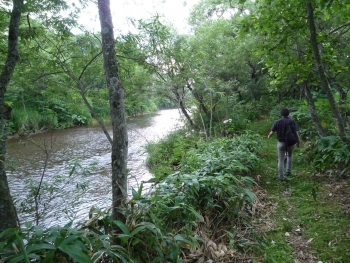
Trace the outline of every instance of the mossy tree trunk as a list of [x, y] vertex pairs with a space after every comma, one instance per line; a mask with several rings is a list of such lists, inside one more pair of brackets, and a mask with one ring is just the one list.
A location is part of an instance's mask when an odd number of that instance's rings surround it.
[[109, 93], [110, 114], [112, 123], [113, 137], [111, 158], [112, 172], [112, 213], [115, 220], [126, 221], [121, 209], [125, 206], [125, 202], [127, 197], [127, 168], [128, 139], [125, 118], [124, 89], [120, 80], [118, 71], [112, 20], [110, 9], [110, 0], [98, 0], [98, 5], [101, 28], [102, 42], [102, 49], [104, 61], [104, 66], [106, 78], [106, 82]]
[[17, 215], [10, 192], [6, 172], [6, 148], [8, 132], [8, 127], [11, 116], [11, 109], [5, 102], [5, 96], [8, 85], [13, 75], [19, 57], [18, 50], [18, 35], [20, 23], [23, 4], [23, 0], [13, 0], [13, 8], [11, 13], [8, 37], [8, 51], [6, 61], [0, 73], [0, 232], [8, 228], [14, 227], [18, 227]]

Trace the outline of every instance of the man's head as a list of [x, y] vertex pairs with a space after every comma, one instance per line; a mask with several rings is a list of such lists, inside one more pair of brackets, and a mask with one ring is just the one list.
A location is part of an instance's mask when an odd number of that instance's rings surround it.
[[287, 108], [283, 108], [282, 110], [281, 108], [281, 116], [286, 117], [288, 117], [290, 112]]

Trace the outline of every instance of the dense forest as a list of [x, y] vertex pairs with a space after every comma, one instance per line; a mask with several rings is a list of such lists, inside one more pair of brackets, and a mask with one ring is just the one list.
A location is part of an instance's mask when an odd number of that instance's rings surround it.
[[[350, 50], [348, 43], [350, 24], [350, 2], [326, 0], [200, 0], [191, 11], [189, 21], [191, 32], [182, 35], [161, 15], [132, 22], [137, 31], [114, 35], [119, 26], [112, 23], [109, 0], [71, 2], [63, 0], [4, 0], [0, 5], [0, 230], [0, 262], [264, 262], [350, 262], [349, 204], [350, 200], [349, 176], [350, 160], [349, 114]], [[111, 146], [112, 208], [106, 212], [93, 207], [84, 222], [46, 228], [35, 222], [19, 222], [19, 205], [11, 196], [6, 173], [6, 142], [9, 136], [25, 136], [46, 131], [93, 124], [99, 124]], [[160, 142], [148, 144], [148, 166], [153, 175], [153, 191], [144, 194], [142, 185], [128, 196], [126, 190], [128, 140], [125, 121], [127, 117], [156, 111], [165, 108], [179, 108], [186, 125]], [[290, 109], [292, 117], [298, 124], [301, 139], [300, 148], [295, 150], [292, 178], [282, 183], [277, 180], [276, 138], [266, 140], [273, 121], [279, 118], [281, 107]], [[88, 4], [95, 4], [99, 14], [101, 31], [98, 35], [78, 23], [78, 16]], [[43, 204], [40, 199], [41, 182], [32, 187], [35, 214]], [[112, 123], [113, 134], [109, 134], [104, 126]], [[81, 33], [73, 33], [78, 27]]]

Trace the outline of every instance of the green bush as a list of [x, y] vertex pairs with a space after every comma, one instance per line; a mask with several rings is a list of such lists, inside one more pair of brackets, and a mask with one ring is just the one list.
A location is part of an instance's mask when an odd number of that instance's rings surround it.
[[12, 116], [10, 124], [10, 130], [11, 134], [26, 135], [31, 133], [35, 133], [46, 129], [53, 128], [57, 126], [57, 119], [54, 115], [52, 111], [48, 111], [40, 112], [35, 110], [29, 109], [25, 111], [22, 109], [14, 108], [12, 111]]
[[127, 254], [125, 249], [120, 246], [112, 245], [110, 236], [85, 229], [72, 227], [72, 222], [62, 227], [52, 227], [45, 229], [39, 226], [34, 226], [31, 224], [27, 224], [21, 229], [14, 228], [3, 231], [0, 235], [0, 240], [6, 240], [0, 243], [0, 256], [1, 262], [10, 262], [14, 263], [19, 262], [85, 262], [83, 263], [96, 262], [97, 259], [108, 258], [123, 262], [133, 262]]
[[345, 141], [338, 136], [329, 136], [325, 137], [319, 138], [313, 143], [310, 143], [303, 151], [304, 155], [310, 163], [312, 169], [316, 172], [326, 172], [331, 175], [342, 175], [340, 176], [348, 175], [350, 170], [350, 154], [349, 150], [350, 146], [350, 136], [347, 136]]
[[214, 175], [219, 171], [223, 171], [235, 174], [237, 171], [243, 174], [248, 173], [260, 162], [256, 154], [261, 150], [261, 136], [247, 132], [239, 136], [235, 136], [234, 138], [219, 138], [215, 139], [209, 143], [199, 141], [196, 148], [189, 151], [183, 161], [182, 166], [182, 171], [187, 172], [187, 173], [197, 169], [205, 171], [205, 175]]
[[146, 163], [148, 167], [155, 177], [161, 179], [172, 173], [176, 170], [178, 170], [180, 164], [185, 154], [188, 150], [196, 145], [199, 139], [194, 132], [182, 130], [179, 130], [172, 133], [165, 138], [160, 141], [156, 143], [149, 143], [146, 147], [147, 152], [149, 153]]

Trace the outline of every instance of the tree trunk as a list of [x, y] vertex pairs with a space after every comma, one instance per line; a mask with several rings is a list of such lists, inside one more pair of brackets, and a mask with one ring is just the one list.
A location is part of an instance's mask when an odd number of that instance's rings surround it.
[[314, 104], [314, 100], [313, 100], [311, 91], [309, 86], [305, 83], [304, 87], [305, 89], [305, 94], [309, 109], [310, 115], [311, 113], [311, 118], [313, 121], [315, 125], [316, 130], [319, 135], [319, 136], [324, 137], [328, 135], [326, 133], [322, 126], [317, 114], [315, 105]]
[[338, 103], [339, 107], [340, 113], [344, 121], [347, 119], [347, 112], [346, 107], [347, 97], [347, 93], [335, 80], [331, 82], [334, 86], [335, 88], [338, 92], [340, 96], [339, 99]]
[[106, 77], [106, 82], [109, 93], [110, 114], [112, 123], [113, 137], [111, 158], [112, 172], [112, 213], [113, 219], [125, 222], [125, 217], [121, 210], [125, 206], [125, 202], [127, 197], [127, 168], [128, 140], [125, 117], [124, 89], [120, 80], [117, 65], [116, 53], [112, 19], [110, 9], [110, 0], [98, 0], [98, 5], [101, 28], [102, 42], [102, 47], [104, 62], [104, 66]]
[[102, 120], [96, 113], [95, 111], [89, 102], [85, 95], [85, 90], [80, 80], [78, 83], [78, 87], [82, 98], [90, 113], [95, 119], [99, 124], [106, 137], [112, 146], [113, 142], [113, 141], [110, 135], [107, 130], [107, 129]]
[[188, 113], [183, 102], [183, 100], [180, 100], [179, 102], [179, 106], [182, 112], [190, 124], [191, 127], [195, 129], [196, 129], [196, 127], [194, 123]]
[[5, 102], [5, 95], [7, 87], [13, 75], [19, 57], [18, 50], [18, 35], [22, 10], [23, 4], [23, 0], [13, 0], [13, 8], [10, 19], [8, 39], [8, 52], [6, 61], [0, 75], [0, 232], [8, 228], [19, 226], [16, 212], [10, 192], [6, 174], [5, 160], [6, 152], [6, 147], [8, 132], [8, 127], [11, 116], [11, 109]]
[[317, 36], [315, 23], [314, 18], [314, 12], [312, 2], [308, 1], [306, 5], [307, 13], [307, 19], [309, 24], [310, 34], [310, 40], [314, 55], [316, 64], [320, 78], [320, 80], [322, 87], [326, 93], [328, 98], [333, 115], [336, 121], [338, 131], [338, 135], [343, 138], [346, 136], [344, 123], [337, 105], [332, 91], [325, 73], [321, 58], [319, 49], [317, 41]]
[[202, 94], [198, 93], [197, 91], [193, 90], [190, 84], [188, 83], [187, 82], [186, 86], [190, 91], [195, 99], [199, 102], [200, 107], [199, 107], [204, 113], [208, 118], [210, 118], [210, 114], [208, 109], [206, 107], [204, 103], [203, 97]]
[[[179, 93], [178, 88], [179, 87], [175, 87], [173, 91], [177, 101], [179, 104], [180, 109], [181, 111], [184, 115], [188, 121], [190, 125], [193, 129], [196, 129], [196, 127], [193, 121], [187, 111], [183, 100], [183, 96]], [[184, 94], [184, 91], [181, 93]]]

